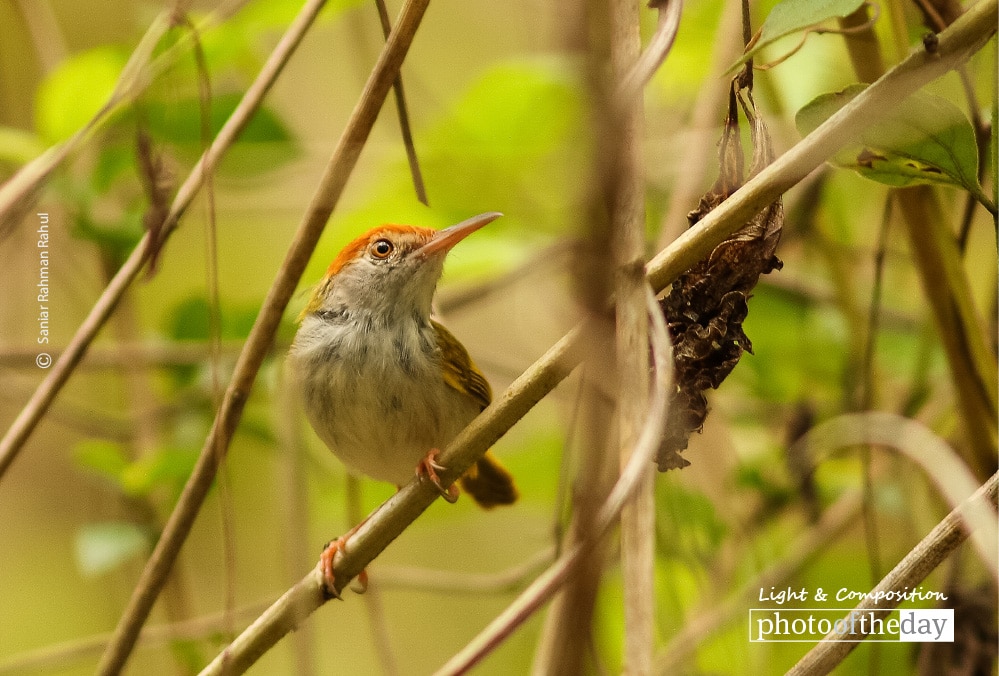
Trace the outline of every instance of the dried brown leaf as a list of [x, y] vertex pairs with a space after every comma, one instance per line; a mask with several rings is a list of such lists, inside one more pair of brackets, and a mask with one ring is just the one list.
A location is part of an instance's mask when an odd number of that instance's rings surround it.
[[[752, 344], [742, 327], [748, 312], [748, 301], [760, 275], [783, 267], [775, 252], [782, 230], [784, 216], [782, 202], [778, 199], [764, 209], [677, 280], [661, 303], [673, 341], [677, 388], [671, 400], [668, 429], [657, 460], [660, 471], [686, 466], [689, 462], [679, 455], [687, 446], [690, 434], [701, 429], [707, 414], [707, 402], [703, 392], [709, 388], [717, 388], [737, 364], [744, 351], [752, 352]], [[719, 146], [719, 175], [714, 185], [701, 199], [697, 208], [688, 215], [690, 226], [694, 225], [775, 158], [767, 126], [756, 109], [750, 90], [741, 88], [741, 75], [733, 79], [725, 128]], [[747, 178], [739, 120], [740, 107], [751, 127], [752, 159]]]

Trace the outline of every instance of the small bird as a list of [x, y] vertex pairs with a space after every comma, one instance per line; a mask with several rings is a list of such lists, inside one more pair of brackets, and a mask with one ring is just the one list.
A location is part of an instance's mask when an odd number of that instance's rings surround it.
[[[415, 226], [385, 225], [373, 229], [347, 244], [332, 263], [300, 316], [301, 323], [290, 352], [290, 364], [301, 393], [307, 417], [321, 440], [354, 472], [401, 486], [416, 474], [432, 482], [449, 502], [454, 502], [459, 494], [454, 486], [442, 487], [438, 475], [437, 455], [492, 400], [489, 384], [458, 339], [431, 317], [432, 301], [447, 253], [461, 240], [502, 215], [492, 211], [439, 231]], [[463, 489], [484, 508], [514, 503], [518, 495], [512, 476], [489, 451], [460, 480]], [[353, 531], [326, 546], [321, 562], [328, 589], [333, 590], [333, 559]]]

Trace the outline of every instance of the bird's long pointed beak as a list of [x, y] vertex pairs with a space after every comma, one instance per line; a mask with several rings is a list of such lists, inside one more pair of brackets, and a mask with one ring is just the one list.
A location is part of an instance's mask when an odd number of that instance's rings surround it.
[[503, 215], [499, 212], [489, 212], [469, 218], [457, 224], [439, 231], [425, 244], [419, 250], [419, 254], [426, 255], [440, 251], [448, 251], [464, 238]]

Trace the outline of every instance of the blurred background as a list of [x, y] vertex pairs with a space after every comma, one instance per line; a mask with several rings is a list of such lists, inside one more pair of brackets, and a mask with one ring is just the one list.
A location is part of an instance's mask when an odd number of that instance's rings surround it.
[[[570, 277], [570, 250], [587, 214], [593, 142], [578, 41], [565, 27], [575, 5], [531, 0], [486, 3], [434, 0], [403, 67], [410, 119], [430, 202], [424, 207], [414, 194], [394, 104], [387, 103], [296, 294], [254, 389], [222, 471], [149, 623], [158, 631], [139, 642], [128, 673], [195, 673], [259, 612], [313, 566], [324, 544], [352, 526], [348, 495], [368, 514], [395, 489], [363, 479], [349, 488], [345, 471], [315, 436], [286, 394], [282, 364], [308, 291], [346, 241], [386, 221], [442, 227], [493, 209], [506, 215], [454, 250], [438, 293], [438, 310], [500, 393], [579, 318]], [[661, 674], [779, 674], [791, 667], [810, 645], [749, 643], [746, 615], [759, 586], [868, 590], [949, 511], [923, 473], [898, 455], [878, 450], [842, 452], [820, 462], [788, 454], [789, 443], [818, 421], [869, 407], [918, 419], [972, 458], [944, 348], [888, 186], [826, 166], [786, 194], [787, 220], [779, 253], [785, 268], [760, 279], [745, 326], [754, 348], [709, 400], [709, 418], [684, 455], [690, 467], [656, 476], [656, 626]], [[224, 383], [384, 39], [374, 5], [358, 0], [334, 0], [326, 7], [214, 179], [218, 261], [210, 262], [208, 205], [202, 192], [160, 254], [155, 272], [134, 284], [0, 484], [0, 673], [90, 674], [202, 446], [213, 416], [214, 382]], [[327, 605], [261, 661], [254, 673], [431, 673], [484, 627], [548, 562], [566, 524], [567, 460], [577, 443], [579, 381], [573, 376], [527, 415], [494, 449], [515, 476], [523, 498], [511, 508], [482, 512], [466, 498], [452, 506], [439, 501], [369, 567], [374, 593]], [[152, 147], [163, 189], [171, 196], [203, 150], [197, 67], [185, 28], [169, 30], [155, 48], [165, 68], [135, 100], [98, 125], [45, 185], [23, 217], [0, 232], [0, 429], [8, 428], [46, 373], [34, 363], [40, 351], [58, 355], [140, 236], [150, 202], [138, 146]], [[82, 0], [0, 0], [0, 180], [83, 128], [106, 100], [143, 33], [167, 3]], [[686, 228], [686, 214], [713, 181], [729, 78], [722, 75], [742, 51], [740, 6], [723, 0], [692, 0], [685, 5], [676, 45], [646, 90], [644, 148], [648, 252], [651, 256]], [[257, 0], [231, 5], [198, 2], [189, 7], [211, 76], [211, 128], [218, 130], [299, 8], [298, 1]], [[779, 155], [800, 139], [793, 117], [809, 100], [857, 81], [843, 36], [813, 34], [789, 60], [757, 74], [755, 96]], [[962, 264], [995, 362], [996, 244], [993, 220], [956, 187], [934, 189], [949, 227], [962, 236]], [[962, 648], [986, 674], [995, 672], [995, 590], [972, 551], [960, 551], [929, 577], [924, 588], [946, 592], [963, 605]], [[950, 73], [926, 88], [986, 124], [996, 119], [995, 40], [966, 67], [974, 109], [958, 74]], [[612, 556], [597, 599], [593, 673], [620, 672], [623, 627], [620, 572]], [[927, 29], [917, 3], [885, 2], [873, 27], [888, 66], [919, 44]], [[941, 673], [917, 645], [861, 645], [836, 673]], [[543, 627], [539, 614], [477, 667], [482, 674], [528, 673]], [[48, 220], [49, 316], [39, 318], [39, 229]], [[218, 278], [221, 351], [214, 367], [209, 343], [211, 266]], [[757, 61], [775, 60], [800, 42], [801, 31], [765, 49]], [[775, 2], [753, 2], [754, 26], [759, 26]], [[642, 35], [655, 31], [656, 13], [642, 7]]]

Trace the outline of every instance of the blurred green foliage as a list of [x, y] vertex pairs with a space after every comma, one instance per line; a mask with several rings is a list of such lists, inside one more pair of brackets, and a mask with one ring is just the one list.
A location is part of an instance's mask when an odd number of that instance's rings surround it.
[[[305, 294], [344, 243], [380, 221], [443, 227], [480, 211], [499, 210], [506, 216], [463, 243], [449, 260], [445, 283], [474, 289], [511, 272], [524, 278], [493, 293], [499, 298], [455, 313], [472, 354], [486, 354], [497, 391], [553, 341], [548, 320], [574, 314], [566, 266], [536, 257], [547, 246], [568, 249], [588, 213], [595, 175], [588, 95], [578, 56], [541, 32], [563, 18], [549, 5], [522, 3], [503, 8], [511, 23], [488, 26], [487, 47], [465, 47], [462, 86], [443, 86], [455, 73], [429, 72], [416, 51], [404, 72], [430, 208], [417, 202], [392, 115], [386, 111], [295, 297], [249, 402], [222, 479], [180, 563], [198, 614], [224, 607], [231, 584], [240, 604], [276, 595], [314, 563], [321, 544], [345, 529], [343, 472], [287, 403], [282, 362]], [[214, 412], [216, 372], [224, 386], [234, 358], [231, 352], [211, 363], [211, 313], [218, 312], [220, 342], [237, 346], [247, 335], [347, 110], [327, 110], [326, 89], [347, 92], [381, 38], [371, 6], [358, 0], [332, 2], [285, 77], [216, 171], [221, 306], [211, 309], [205, 284], [204, 204], [195, 205], [163, 253], [160, 272], [129, 296], [134, 325], [106, 331], [93, 350], [114, 352], [122, 334], [163, 355], [138, 365], [122, 360], [68, 392], [66, 399], [99, 421], [112, 413], [125, 417], [125, 435], [73, 427], [73, 408], [25, 462], [26, 489], [0, 508], [11, 538], [0, 547], [0, 567], [10, 571], [10, 609], [0, 621], [0, 660], [33, 647], [107, 630], [199, 453]], [[850, 409], [865, 386], [878, 407], [916, 416], [948, 433], [956, 426], [942, 352], [920, 298], [905, 243], [893, 234], [884, 253], [882, 307], [870, 374], [859, 373], [887, 187], [827, 168], [815, 193], [802, 186], [788, 192], [783, 271], [766, 277], [754, 292], [745, 326], [755, 348], [710, 400], [709, 422], [685, 454], [692, 466], [656, 480], [656, 580], [659, 647], [783, 558], [810, 528], [813, 515], [873, 476], [873, 523], [859, 524], [790, 576], [789, 584], [864, 589], [911, 547], [942, 512], [916, 479], [876, 453], [868, 466], [849, 453], [811, 469], [817, 494], [806, 501], [786, 453], [794, 416], [803, 407], [820, 420]], [[84, 307], [142, 236], [150, 199], [135, 139], [147, 133], [169, 198], [203, 151], [203, 124], [214, 134], [232, 111], [281, 31], [301, 7], [299, 1], [256, 0], [219, 27], [200, 33], [213, 91], [209, 102], [199, 98], [199, 72], [190, 50], [175, 58], [133, 105], [118, 110], [53, 178], [43, 201], [71, 233], [73, 301]], [[423, 565], [473, 574], [499, 572], [545, 547], [565, 528], [560, 473], [572, 464], [575, 382], [570, 380], [496, 446], [524, 495], [518, 507], [482, 514], [467, 504], [435, 506], [372, 567]], [[698, 91], [714, 82], [712, 59], [723, 2], [688, 3], [676, 46], [646, 97], [649, 233], [653, 240], [674, 197], [674, 180], [696, 164], [678, 152], [687, 135]], [[973, 135], [956, 78], [948, 78], [887, 124], [931, 130], [913, 140], [876, 126], [862, 142], [885, 158], [869, 168], [858, 162], [856, 147], [836, 162], [894, 186], [929, 177], [981, 195]], [[89, 38], [35, 84], [33, 128], [21, 130], [0, 117], [0, 167], [7, 174], [84, 127], [112, 91], [142, 26], [136, 19], [135, 35]], [[387, 587], [383, 596], [393, 645], [405, 647], [404, 673], [425, 673], [456, 650], [508, 602], [511, 593], [448, 595]], [[825, 35], [773, 71], [757, 74], [757, 96], [781, 151], [796, 140], [795, 107], [800, 133], [807, 133], [857, 92], [819, 96], [853, 81], [840, 37]], [[742, 613], [703, 638], [681, 673], [769, 674], [782, 672], [804, 653], [803, 645], [748, 645]], [[763, 3], [758, 58], [772, 60], [809, 25], [851, 12], [857, 1]], [[317, 640], [317, 660], [367, 674], [378, 662], [359, 602], [351, 601], [313, 620], [323, 636], [357, 631], [351, 651]], [[600, 590], [594, 640], [602, 667], [614, 673], [622, 666], [622, 579], [612, 565]], [[971, 225], [966, 267], [988, 271], [979, 306], [994, 308], [995, 244], [990, 222], [978, 215]], [[481, 666], [482, 673], [521, 673], [529, 663], [542, 622], [535, 621]], [[89, 599], [59, 634], [23, 608], [58, 608], [44, 589], [78, 586]], [[31, 578], [28, 544], [75, 558], [84, 581]], [[862, 647], [840, 671], [867, 674], [866, 659], [883, 649], [880, 674], [911, 674], [912, 656], [903, 649]], [[202, 641], [173, 643], [178, 664], [191, 667], [223, 638], [214, 631]], [[440, 7], [426, 30], [473, 31], [454, 7]], [[362, 481], [361, 507], [368, 512], [393, 493], [393, 487]], [[162, 674], [170, 652], [150, 649], [135, 668]], [[37, 545], [34, 518], [73, 525]], [[264, 667], [291, 673], [291, 649], [282, 646]], [[995, 79], [982, 74], [977, 85], [995, 112]], [[948, 214], [960, 212], [964, 192], [941, 191]], [[170, 30], [155, 53], [161, 59], [188, 29]], [[950, 572], [962, 582], [981, 574], [965, 562]], [[874, 527], [882, 541], [873, 553], [862, 527]], [[716, 134], [708, 132], [703, 150], [713, 163]], [[545, 284], [537, 283], [529, 264], [545, 268]], [[908, 36], [917, 40], [922, 30], [909, 15]], [[24, 600], [16, 596], [21, 587], [43, 588]], [[654, 15], [644, 12], [644, 34], [654, 29]], [[203, 348], [175, 356], [172, 348]]]

